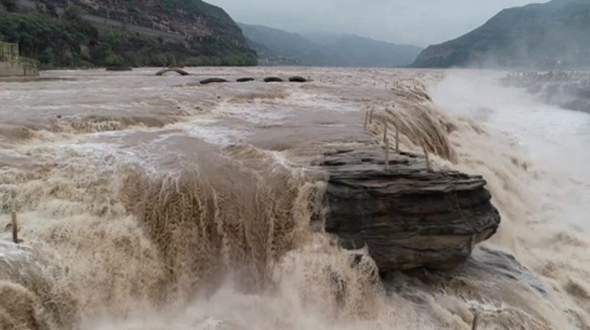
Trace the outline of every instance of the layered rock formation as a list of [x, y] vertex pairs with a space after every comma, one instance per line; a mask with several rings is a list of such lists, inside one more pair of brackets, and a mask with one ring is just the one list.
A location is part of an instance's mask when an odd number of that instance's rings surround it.
[[427, 171], [424, 157], [406, 153], [392, 154], [386, 170], [383, 150], [370, 150], [352, 151], [348, 150], [328, 153], [314, 163], [329, 173], [326, 201], [329, 211], [326, 220], [326, 231], [338, 236], [342, 246], [353, 249], [368, 246], [369, 252], [383, 273], [391, 271], [424, 267], [440, 269], [452, 268], [468, 258], [475, 245], [491, 237], [496, 231], [500, 223], [499, 213], [490, 201], [491, 195], [484, 187], [487, 183], [481, 176], [471, 176], [453, 171]]

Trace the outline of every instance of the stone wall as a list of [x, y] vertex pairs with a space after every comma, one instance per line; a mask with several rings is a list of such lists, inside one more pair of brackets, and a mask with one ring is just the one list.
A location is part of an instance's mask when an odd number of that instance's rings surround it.
[[17, 62], [0, 62], [0, 77], [13, 76], [38, 76], [39, 74], [38, 68], [34, 66]]

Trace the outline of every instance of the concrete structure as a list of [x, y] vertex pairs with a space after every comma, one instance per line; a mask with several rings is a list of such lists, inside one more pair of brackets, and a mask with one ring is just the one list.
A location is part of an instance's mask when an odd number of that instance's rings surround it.
[[18, 46], [17, 44], [10, 43], [0, 42], [0, 61], [12, 61], [14, 60], [18, 61], [19, 57], [19, 53]]
[[32, 61], [28, 61], [19, 56], [19, 49], [17, 44], [1, 42], [0, 40], [0, 77], [18, 77], [39, 76], [38, 66]]

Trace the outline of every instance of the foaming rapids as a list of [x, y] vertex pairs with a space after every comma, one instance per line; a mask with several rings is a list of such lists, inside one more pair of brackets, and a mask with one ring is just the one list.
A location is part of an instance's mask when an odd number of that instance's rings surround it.
[[125, 179], [122, 199], [127, 209], [136, 215], [146, 234], [158, 249], [165, 267], [165, 281], [173, 285], [175, 290], [166, 287], [167, 294], [173, 291], [190, 295], [199, 290], [216, 290], [216, 282], [222, 283], [229, 274], [230, 281], [247, 291], [257, 292], [263, 289], [268, 282], [273, 265], [286, 253], [305, 243], [311, 220], [320, 216], [324, 182], [306, 180], [301, 170], [292, 170], [274, 162], [272, 157], [254, 148], [234, 146], [225, 150], [220, 154], [210, 154], [199, 162], [197, 168], [181, 169], [170, 174], [153, 177], [132, 171]]
[[[488, 84], [466, 84], [452, 72], [443, 81], [440, 72], [393, 70], [301, 69], [300, 74], [323, 77], [305, 85], [267, 84], [260, 83], [195, 87], [179, 76], [148, 80], [140, 69], [136, 76], [118, 77], [116, 89], [111, 76], [97, 76], [90, 82], [80, 73], [80, 85], [111, 91], [112, 98], [91, 96], [52, 101], [54, 106], [77, 117], [88, 104], [108, 103], [132, 116], [147, 112], [159, 119], [155, 125], [140, 120], [108, 129], [40, 130], [48, 138], [4, 139], [0, 147], [0, 230], [5, 228], [0, 244], [0, 329], [52, 330], [63, 329], [119, 330], [136, 329], [234, 329], [470, 329], [477, 314], [481, 329], [590, 329], [589, 290], [584, 282], [589, 258], [582, 256], [589, 240], [567, 227], [556, 229], [554, 218], [564, 214], [560, 205], [538, 205], [540, 187], [555, 179], [547, 168], [535, 167], [524, 149], [498, 132], [496, 122], [482, 121], [477, 110], [487, 106], [489, 116], [500, 112], [492, 102], [478, 101], [474, 89]], [[326, 173], [308, 165], [311, 159], [335, 147], [353, 147], [382, 144], [383, 122], [399, 129], [402, 150], [429, 151], [437, 169], [451, 168], [484, 176], [504, 219], [500, 231], [491, 242], [476, 250], [468, 262], [451, 271], [414, 270], [381, 276], [367, 250], [344, 251], [324, 230]], [[10, 210], [17, 210], [22, 245], [10, 243]], [[262, 75], [277, 70], [293, 75], [293, 69], [251, 68], [247, 75]], [[6, 91], [8, 99], [20, 99], [31, 90]], [[237, 75], [233, 68], [202, 69], [223, 75]], [[583, 183], [561, 186], [559, 192], [578, 192]], [[47, 90], [65, 88], [64, 82], [45, 82]], [[373, 121], [363, 130], [365, 111], [373, 111]], [[106, 106], [97, 113], [116, 119]], [[16, 127], [32, 119], [18, 117]], [[493, 89], [503, 96], [511, 91]]]

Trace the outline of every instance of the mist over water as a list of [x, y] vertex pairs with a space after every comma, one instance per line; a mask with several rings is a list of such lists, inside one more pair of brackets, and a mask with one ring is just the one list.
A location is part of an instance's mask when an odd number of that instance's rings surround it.
[[[585, 190], [590, 182], [590, 175], [587, 170], [586, 162], [590, 157], [590, 115], [584, 112], [568, 110], [545, 104], [522, 90], [501, 87], [497, 80], [503, 73], [492, 73], [485, 76], [475, 71], [463, 71], [450, 74], [446, 80], [431, 90], [434, 100], [444, 111], [468, 116], [482, 123], [492, 131], [501, 134], [498, 141], [498, 149], [506, 148], [506, 141], [516, 146], [524, 159], [528, 161], [527, 167], [536, 172], [536, 176], [559, 181], [556, 185], [546, 185], [545, 181], [540, 181], [540, 186], [536, 188], [536, 195], [557, 193], [561, 189], [564, 198], [560, 223], [564, 222], [590, 230], [590, 225], [586, 219], [588, 195]], [[550, 204], [556, 200], [549, 200]]]
[[528, 156], [533, 158], [536, 163], [545, 163], [574, 177], [589, 179], [586, 169], [581, 167], [590, 154], [587, 147], [590, 140], [590, 117], [587, 113], [562, 109], [555, 106], [545, 104], [533, 96], [526, 94], [523, 89], [501, 87], [497, 80], [502, 77], [504, 73], [490, 73], [484, 78], [480, 72], [473, 71], [456, 72], [447, 78], [444, 83], [437, 86], [432, 92], [435, 102], [448, 112], [472, 117], [497, 131], [505, 134], [514, 142], [525, 148]]
[[[74, 80], [2, 85], [0, 116], [0, 230], [10, 221], [10, 208], [17, 207], [24, 245], [9, 244], [9, 229], [3, 233], [0, 248], [0, 294], [15, 298], [0, 301], [0, 328], [24, 324], [23, 329], [88, 329], [105, 330], [140, 329], [470, 329], [474, 311], [481, 316], [480, 329], [590, 329], [590, 313], [588, 237], [585, 217], [589, 184], [584, 172], [587, 115], [543, 105], [520, 91], [498, 87], [494, 80], [500, 73], [468, 71], [430, 71], [365, 69], [219, 68], [194, 71], [196, 77], [154, 77], [148, 68], [120, 75], [91, 71], [50, 72], [52, 76], [68, 77]], [[484, 175], [503, 218], [500, 232], [465, 264], [453, 271], [395, 273], [382, 282], [365, 250], [358, 265], [350, 252], [340, 250], [322, 230], [325, 175], [307, 164], [317, 156], [333, 147], [378, 145], [383, 128], [376, 124], [363, 131], [366, 110], [374, 108], [377, 118], [400, 123], [402, 149], [418, 152], [425, 143], [438, 166]], [[199, 76], [265, 76], [278, 74], [311, 76], [315, 81], [304, 85], [251, 83], [193, 86]]]
[[[588, 221], [590, 176], [587, 171], [586, 161], [589, 157], [590, 117], [587, 113], [567, 110], [545, 104], [521, 90], [501, 87], [497, 80], [504, 74], [492, 72], [485, 74], [475, 71], [457, 71], [447, 75], [447, 79], [430, 90], [433, 100], [445, 111], [470, 117], [481, 123], [491, 135], [485, 145], [493, 146], [494, 152], [480, 159], [496, 165], [500, 164], [499, 157], [509, 157], [515, 162], [522, 164], [524, 171], [509, 179], [517, 182], [503, 181], [504, 193], [514, 184], [519, 193], [506, 197], [527, 200], [523, 204], [527, 209], [519, 214], [521, 226], [504, 226], [499, 236], [500, 241], [507, 236], [515, 236], [519, 242], [513, 243], [512, 250], [523, 262], [534, 269], [546, 283], [552, 286], [558, 299], [553, 302], [557, 308], [569, 309], [572, 297], [583, 312], [579, 319], [587, 322], [588, 305], [587, 293], [588, 258], [583, 251], [588, 248], [590, 225]], [[509, 222], [514, 215], [507, 213], [518, 209], [514, 207], [500, 207]], [[575, 325], [561, 325], [557, 328], [587, 328], [587, 323]], [[496, 192], [494, 199], [503, 206], [501, 192]], [[513, 232], [507, 235], [507, 229]], [[564, 290], [567, 297], [563, 297]]]

